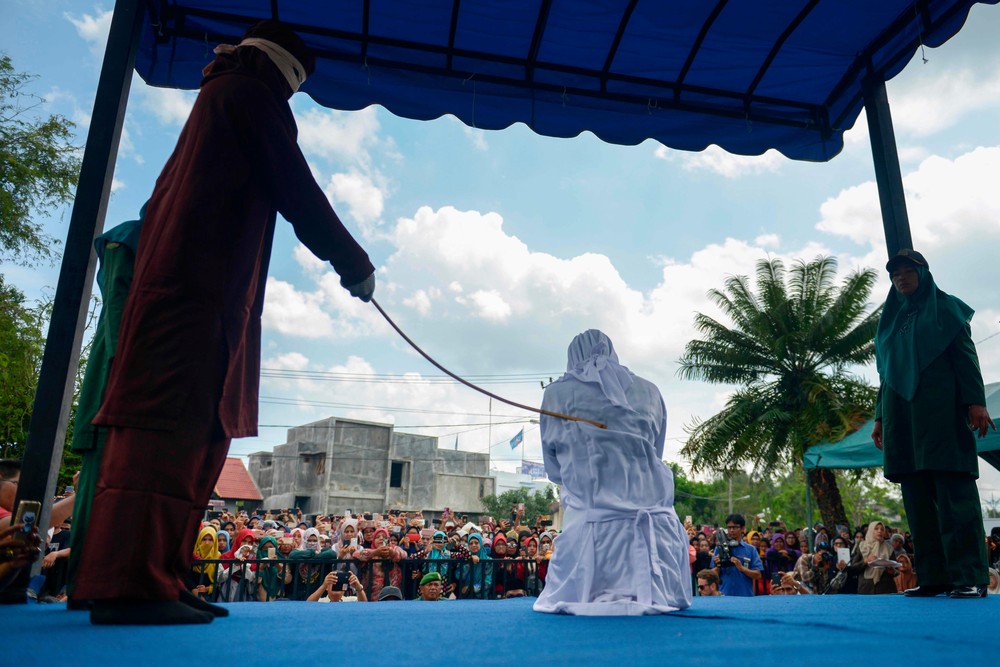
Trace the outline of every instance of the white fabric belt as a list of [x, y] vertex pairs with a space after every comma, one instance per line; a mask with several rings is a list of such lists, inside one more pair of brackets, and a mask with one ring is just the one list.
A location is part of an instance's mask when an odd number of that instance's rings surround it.
[[[659, 507], [628, 509], [591, 508], [584, 511], [585, 520], [593, 530], [593, 524], [622, 520], [631, 520], [633, 524], [633, 544], [629, 558], [633, 573], [638, 585], [636, 592], [638, 603], [649, 607], [652, 603], [652, 579], [654, 570], [662, 578], [659, 559], [654, 557], [650, 547], [654, 541], [654, 516], [673, 514], [672, 507]], [[594, 549], [587, 549], [590, 572], [595, 572]], [[590, 592], [587, 590], [585, 599], [590, 599]]]

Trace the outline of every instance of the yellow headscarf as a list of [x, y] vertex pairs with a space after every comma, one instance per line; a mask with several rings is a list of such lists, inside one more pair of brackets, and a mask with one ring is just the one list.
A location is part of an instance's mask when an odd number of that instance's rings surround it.
[[[200, 530], [194, 549], [194, 555], [197, 559], [204, 560], [218, 560], [221, 556], [218, 546], [217, 533], [214, 527], [210, 525], [207, 525]], [[205, 575], [210, 582], [214, 584], [216, 571], [219, 566], [215, 562], [193, 566], [193, 572]], [[211, 546], [203, 541], [206, 534], [212, 537]]]

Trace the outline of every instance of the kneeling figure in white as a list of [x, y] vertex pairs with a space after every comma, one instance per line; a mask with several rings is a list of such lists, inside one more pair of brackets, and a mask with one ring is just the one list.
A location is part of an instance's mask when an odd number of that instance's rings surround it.
[[606, 430], [590, 424], [545, 416], [541, 420], [541, 433], [546, 471], [550, 480], [560, 485], [565, 522], [550, 562], [543, 591], [534, 604], [535, 611], [581, 615], [642, 615], [675, 611], [690, 606], [692, 596], [687, 535], [673, 508], [674, 487], [672, 472], [662, 461], [667, 412], [657, 387], [620, 365], [609, 338], [598, 330], [589, 330], [575, 337], [569, 348], [567, 373], [545, 389], [542, 408], [607, 424]]

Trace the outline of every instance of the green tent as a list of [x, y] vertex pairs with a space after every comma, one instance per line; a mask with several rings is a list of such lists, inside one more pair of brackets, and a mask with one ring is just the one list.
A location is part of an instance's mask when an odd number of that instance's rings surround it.
[[[818, 445], [807, 450], [805, 454], [805, 466], [807, 470], [815, 468], [853, 469], [883, 466], [883, 453], [874, 446], [870, 436], [875, 420], [871, 420], [856, 431], [838, 442]], [[985, 437], [977, 441], [979, 454], [981, 458], [1000, 470], [1000, 431], [989, 431]], [[1000, 382], [985, 385], [986, 403], [989, 414], [995, 418], [1000, 417]]]

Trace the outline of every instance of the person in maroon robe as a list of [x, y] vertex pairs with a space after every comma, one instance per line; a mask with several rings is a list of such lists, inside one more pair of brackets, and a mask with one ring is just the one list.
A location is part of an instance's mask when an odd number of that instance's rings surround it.
[[122, 319], [119, 345], [102, 406], [93, 423], [108, 428], [107, 443], [72, 601], [74, 607], [91, 607], [92, 624], [158, 624], [205, 623], [228, 612], [191, 596], [184, 587], [200, 519], [225, 460], [231, 438], [257, 435], [261, 316], [270, 251], [278, 211], [291, 223], [298, 238], [318, 257], [331, 263], [352, 295], [369, 302], [375, 287], [374, 268], [365, 252], [345, 228], [315, 180], [297, 144], [297, 128], [287, 100], [315, 67], [315, 58], [297, 34], [277, 21], [263, 21], [251, 27], [238, 47], [218, 46], [216, 59], [206, 68], [200, 94], [150, 198], [136, 262], [134, 281]]

